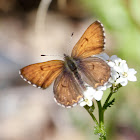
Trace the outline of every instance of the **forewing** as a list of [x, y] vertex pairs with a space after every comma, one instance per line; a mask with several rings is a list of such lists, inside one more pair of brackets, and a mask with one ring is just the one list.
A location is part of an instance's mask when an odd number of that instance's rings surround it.
[[72, 56], [74, 58], [84, 58], [94, 55], [101, 53], [104, 49], [105, 41], [105, 35], [103, 26], [99, 21], [95, 21], [94, 23], [89, 26], [80, 39], [74, 47], [72, 51], [71, 57]]
[[103, 84], [106, 83], [110, 77], [110, 68], [107, 63], [103, 60], [97, 57], [88, 57], [90, 58], [86, 58], [79, 61], [81, 62], [78, 62], [79, 71], [80, 71], [83, 77], [83, 80], [87, 83], [95, 88], [97, 88], [99, 86], [105, 85]]
[[66, 71], [63, 72], [59, 75], [55, 81], [54, 86], [54, 97], [56, 100], [56, 102], [62, 106], [69, 108], [78, 104], [83, 98], [83, 94], [81, 93], [83, 93], [82, 89], [74, 77], [73, 74]]
[[34, 84], [32, 85], [39, 88], [43, 88], [44, 89], [48, 87], [53, 81], [62, 71], [64, 67], [64, 62], [60, 60], [51, 60], [53, 61], [49, 61], [40, 63], [33, 64], [25, 67], [21, 69], [19, 73], [20, 73], [21, 77], [30, 84]]

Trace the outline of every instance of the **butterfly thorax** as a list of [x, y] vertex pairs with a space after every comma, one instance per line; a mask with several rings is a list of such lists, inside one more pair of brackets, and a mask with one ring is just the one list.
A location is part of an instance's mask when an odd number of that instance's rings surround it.
[[77, 67], [75, 62], [73, 58], [69, 56], [64, 54], [65, 65], [66, 69], [72, 71], [70, 72], [74, 72], [77, 71]]
[[68, 71], [74, 74], [74, 75], [78, 82], [85, 91], [85, 88], [84, 83], [78, 71], [77, 65], [76, 64], [76, 60], [75, 60], [71, 57], [67, 55], [64, 54], [65, 65], [66, 71]]

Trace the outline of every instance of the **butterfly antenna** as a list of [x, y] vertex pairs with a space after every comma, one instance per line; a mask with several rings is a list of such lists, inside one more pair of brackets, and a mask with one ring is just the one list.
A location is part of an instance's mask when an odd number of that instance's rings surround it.
[[43, 56], [58, 56], [62, 58], [64, 56], [60, 55], [40, 55]]
[[74, 32], [72, 32], [71, 36], [71, 40], [74, 34]]
[[69, 49], [72, 44], [72, 39], [74, 35], [74, 32], [72, 32], [68, 43], [66, 51], [67, 51], [66, 54], [69, 54], [70, 50]]

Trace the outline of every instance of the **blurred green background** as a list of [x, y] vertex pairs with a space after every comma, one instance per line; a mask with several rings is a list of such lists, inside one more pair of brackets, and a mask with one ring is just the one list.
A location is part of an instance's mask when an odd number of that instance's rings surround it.
[[[103, 24], [105, 28], [107, 42], [105, 52], [109, 54], [110, 56], [114, 54], [127, 61], [129, 67], [134, 68], [137, 72], [137, 83], [129, 82], [127, 87], [122, 87], [114, 96], [116, 99], [115, 105], [108, 109], [105, 114], [105, 124], [107, 132], [107, 140], [140, 140], [140, 111], [139, 107], [140, 103], [140, 41], [140, 0], [59, 0], [52, 0], [49, 6], [49, 0], [30, 0], [26, 1], [22, 0], [0, 0], [0, 61], [1, 65], [0, 72], [0, 140], [57, 140], [61, 139], [74, 140], [87, 140], [98, 139], [98, 137], [93, 134], [94, 126], [92, 120], [84, 108], [78, 106], [72, 109], [65, 109], [59, 106], [54, 102], [53, 97], [52, 86], [45, 90], [36, 89], [22, 80], [18, 74], [19, 69], [30, 64], [55, 59], [63, 59], [63, 53], [70, 53], [74, 45], [89, 25], [96, 20], [100, 20]], [[108, 90], [104, 95], [102, 102], [104, 101], [108, 94]], [[41, 57], [42, 54], [49, 55], [48, 57]], [[73, 38], [70, 37], [72, 32], [74, 32]], [[95, 114], [97, 115], [97, 110], [95, 110]]]

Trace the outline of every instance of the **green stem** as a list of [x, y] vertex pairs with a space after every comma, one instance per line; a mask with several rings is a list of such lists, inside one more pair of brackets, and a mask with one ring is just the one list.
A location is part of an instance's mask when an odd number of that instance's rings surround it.
[[[90, 107], [86, 105], [85, 107], [84, 105], [84, 107], [90, 115], [95, 123], [96, 123], [97, 126], [98, 124], [98, 122], [93, 114], [93, 113], [90, 108]], [[91, 108], [92, 108], [92, 107], [91, 106]]]
[[90, 107], [86, 105], [85, 107], [84, 105], [84, 107], [90, 115], [91, 116], [93, 120], [96, 124], [95, 128], [94, 133], [99, 135], [99, 140], [106, 140], [106, 133], [104, 127], [104, 115], [105, 109], [112, 95], [112, 94], [116, 92], [116, 91], [117, 90], [112, 88], [110, 93], [105, 102], [103, 106], [102, 107], [101, 101], [96, 101], [97, 103], [98, 108], [99, 120], [99, 124], [98, 122], [94, 115], [93, 116], [94, 105]]
[[106, 133], [104, 127], [104, 111], [100, 101], [96, 101], [98, 106], [99, 118], [99, 132], [100, 130], [99, 135], [100, 136], [99, 139], [102, 140], [106, 140]]
[[103, 106], [103, 110], [105, 111], [105, 107], [106, 107], [113, 93], [112, 91], [111, 91], [105, 102]]
[[100, 101], [96, 101], [98, 106], [99, 119], [99, 123], [101, 126], [101, 123], [104, 123], [104, 119], [103, 114], [102, 106]]

